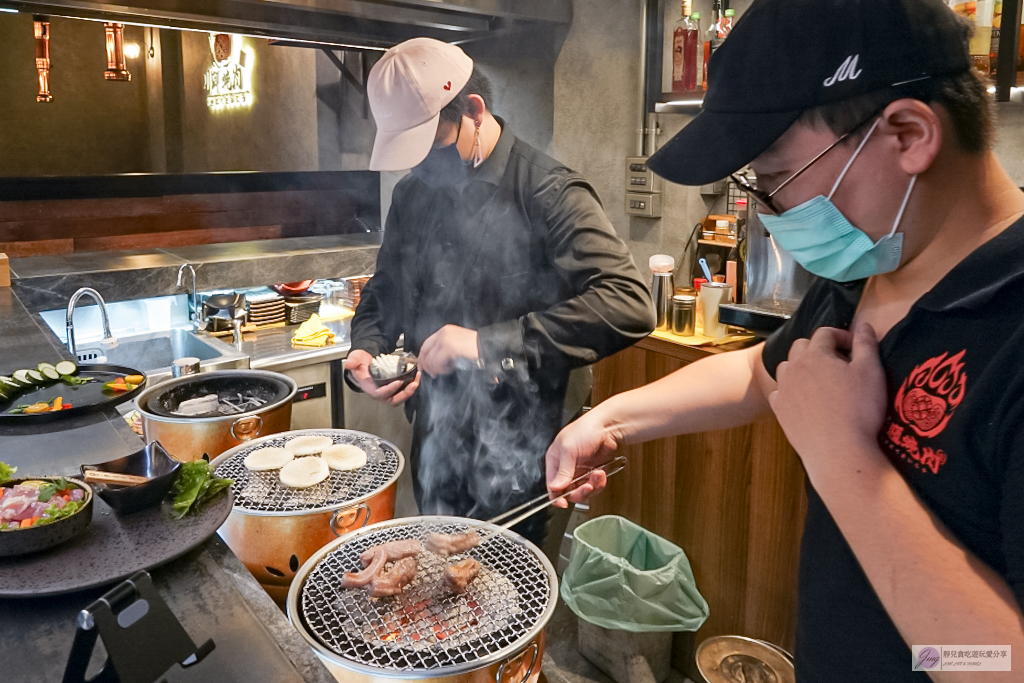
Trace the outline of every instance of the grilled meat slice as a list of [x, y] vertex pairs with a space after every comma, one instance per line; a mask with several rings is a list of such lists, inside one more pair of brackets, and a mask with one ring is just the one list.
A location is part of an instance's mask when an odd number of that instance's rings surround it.
[[417, 572], [417, 562], [415, 558], [407, 556], [394, 562], [389, 569], [383, 569], [374, 575], [369, 586], [369, 594], [373, 597], [382, 597], [398, 595], [415, 577]]
[[420, 553], [422, 549], [422, 545], [419, 540], [411, 539], [405, 539], [388, 542], [372, 547], [365, 551], [360, 556], [360, 560], [365, 568], [373, 561], [377, 551], [383, 551], [387, 561], [393, 562], [407, 557], [411, 557]]
[[475, 531], [471, 531], [461, 534], [441, 534], [435, 533], [429, 534], [426, 543], [426, 548], [432, 552], [445, 557], [451, 554], [456, 554], [464, 552], [474, 547], [480, 543], [480, 539], [479, 534]]
[[470, 557], [450, 565], [444, 570], [444, 578], [447, 585], [455, 592], [462, 593], [466, 591], [469, 584], [473, 582], [478, 576], [481, 564], [475, 559]]
[[345, 573], [342, 580], [342, 587], [347, 588], [361, 588], [369, 585], [374, 577], [383, 567], [387, 560], [387, 554], [377, 548], [372, 548], [375, 552], [369, 564], [361, 571], [357, 573]]

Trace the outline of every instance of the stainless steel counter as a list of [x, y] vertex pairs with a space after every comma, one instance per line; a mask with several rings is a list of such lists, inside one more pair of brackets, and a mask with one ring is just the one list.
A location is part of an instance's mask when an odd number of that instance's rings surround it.
[[331, 321], [323, 323], [336, 335], [334, 343], [321, 348], [311, 348], [292, 345], [291, 339], [298, 326], [290, 325], [280, 328], [272, 328], [245, 334], [241, 345], [236, 347], [244, 354], [248, 355], [251, 368], [281, 372], [303, 366], [346, 358], [350, 348], [350, 318], [339, 321]]

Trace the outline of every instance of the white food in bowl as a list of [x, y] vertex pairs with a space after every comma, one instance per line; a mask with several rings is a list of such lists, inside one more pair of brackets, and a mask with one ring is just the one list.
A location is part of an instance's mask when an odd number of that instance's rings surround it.
[[246, 468], [251, 471], [265, 471], [279, 469], [293, 460], [295, 456], [292, 452], [284, 448], [278, 447], [265, 447], [253, 451], [246, 456], [243, 463]]
[[321, 456], [326, 462], [330, 469], [343, 471], [359, 469], [367, 464], [367, 454], [363, 449], [351, 444], [339, 444], [330, 446], [322, 452]]
[[298, 458], [288, 463], [281, 469], [279, 477], [282, 484], [291, 488], [302, 489], [311, 487], [325, 480], [329, 475], [330, 470], [327, 464], [322, 458], [313, 456]]
[[298, 457], [311, 456], [320, 454], [334, 443], [330, 437], [324, 436], [305, 435], [293, 438], [286, 442], [284, 448], [288, 450]]

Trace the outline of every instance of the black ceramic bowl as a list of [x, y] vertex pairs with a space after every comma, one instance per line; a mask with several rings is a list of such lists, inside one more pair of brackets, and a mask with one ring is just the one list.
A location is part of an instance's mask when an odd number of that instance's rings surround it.
[[[51, 548], [70, 539], [85, 529], [91, 521], [93, 512], [93, 491], [89, 484], [74, 478], [65, 478], [85, 491], [84, 504], [80, 509], [69, 517], [50, 524], [22, 529], [4, 530], [0, 532], [0, 558], [36, 552]], [[9, 480], [0, 486], [6, 488], [29, 481], [56, 481], [61, 477], [28, 477]]]
[[127, 515], [158, 505], [167, 494], [176, 479], [181, 463], [169, 455], [158, 441], [153, 441], [140, 450], [130, 455], [111, 461], [81, 467], [83, 477], [87, 470], [95, 470], [148, 477], [151, 481], [133, 486], [122, 486], [106, 484], [94, 484], [95, 493], [119, 515]]

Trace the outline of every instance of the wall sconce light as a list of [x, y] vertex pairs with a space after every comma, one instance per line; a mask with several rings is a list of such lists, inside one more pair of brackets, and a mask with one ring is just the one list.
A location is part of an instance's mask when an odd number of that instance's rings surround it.
[[36, 15], [33, 19], [35, 46], [35, 62], [37, 70], [39, 91], [36, 97], [36, 102], [52, 102], [52, 96], [49, 91], [49, 72], [50, 68], [49, 47], [49, 35], [50, 25], [48, 17]]
[[131, 81], [131, 75], [127, 69], [125, 63], [124, 40], [123, 36], [124, 26], [120, 23], [104, 23], [104, 27], [106, 40], [107, 68], [103, 75], [106, 80], [119, 81]]

